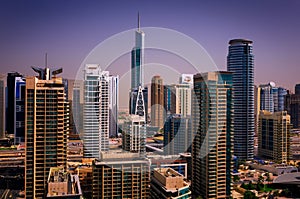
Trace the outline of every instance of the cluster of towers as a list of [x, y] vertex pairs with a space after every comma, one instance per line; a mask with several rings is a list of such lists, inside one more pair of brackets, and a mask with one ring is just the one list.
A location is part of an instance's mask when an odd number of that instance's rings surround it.
[[[67, 144], [70, 128], [74, 131], [80, 133], [84, 145], [83, 152], [84, 157], [95, 158], [93, 190], [95, 198], [104, 197], [105, 192], [135, 198], [146, 198], [149, 192], [150, 172], [150, 162], [146, 156], [146, 147], [147, 127], [154, 126], [163, 129], [164, 155], [172, 155], [187, 152], [191, 153], [191, 188], [193, 195], [208, 198], [228, 198], [232, 196], [232, 176], [234, 156], [242, 160], [251, 160], [256, 155], [284, 163], [288, 162], [290, 155], [289, 135], [292, 123], [294, 128], [300, 128], [300, 89], [296, 86], [296, 93], [292, 94], [282, 87], [276, 87], [275, 82], [254, 87], [254, 59], [252, 41], [243, 39], [230, 39], [227, 60], [227, 71], [216, 71], [194, 74], [182, 74], [178, 84], [164, 85], [163, 80], [159, 75], [153, 77], [151, 83], [151, 115], [148, 114], [148, 88], [144, 83], [144, 44], [145, 34], [140, 28], [140, 21], [138, 17], [138, 27], [135, 33], [135, 45], [131, 52], [131, 87], [129, 93], [129, 114], [122, 127], [122, 149], [131, 153], [110, 153], [110, 137], [117, 137], [120, 126], [118, 125], [119, 77], [110, 75], [108, 71], [102, 71], [99, 64], [86, 64], [84, 70], [84, 80], [74, 82], [72, 107], [68, 100], [67, 81], [57, 76], [63, 69], [52, 70], [47, 67], [43, 69], [32, 67], [39, 74], [35, 77], [25, 77], [18, 73], [9, 73], [7, 77], [7, 94], [9, 99], [7, 103], [6, 128], [8, 132], [13, 132], [15, 144], [25, 142], [26, 150], [25, 173], [25, 186], [26, 198], [43, 198], [46, 184], [50, 168], [59, 166], [67, 170]], [[138, 175], [138, 171], [141, 171], [139, 187], [119, 190], [119, 181], [104, 176], [119, 176], [123, 184], [130, 186], [138, 182], [125, 180], [123, 171], [131, 180]], [[4, 93], [4, 83], [0, 80], [0, 96]], [[255, 140], [256, 136], [258, 140], [258, 153], [255, 154]], [[104, 182], [111, 182], [111, 187], [99, 186]], [[0, 127], [3, 133], [5, 120], [0, 120]], [[5, 106], [1, 99], [0, 113]], [[71, 120], [77, 125], [71, 126]], [[71, 107], [73, 114], [69, 115]], [[136, 169], [133, 173], [128, 171]]]

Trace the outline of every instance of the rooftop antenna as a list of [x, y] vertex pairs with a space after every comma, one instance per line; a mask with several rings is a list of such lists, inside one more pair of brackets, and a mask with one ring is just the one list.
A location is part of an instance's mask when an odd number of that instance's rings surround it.
[[140, 31], [140, 16], [138, 11], [138, 31]]
[[47, 67], [48, 58], [47, 53], [45, 53], [45, 65], [46, 69]]

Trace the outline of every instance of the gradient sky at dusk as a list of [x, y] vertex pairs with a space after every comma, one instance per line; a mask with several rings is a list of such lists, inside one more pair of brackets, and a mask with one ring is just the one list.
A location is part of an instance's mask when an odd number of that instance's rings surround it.
[[[17, 71], [29, 75], [34, 75], [29, 66], [44, 66], [44, 53], [48, 53], [50, 66], [64, 67], [63, 77], [74, 78], [82, 61], [95, 46], [109, 37], [120, 32], [137, 27], [137, 11], [141, 13], [141, 25], [145, 27], [162, 27], [176, 30], [189, 36], [201, 44], [207, 51], [221, 70], [226, 70], [226, 59], [229, 40], [235, 38], [246, 38], [254, 41], [253, 47], [255, 56], [255, 80], [256, 84], [274, 81], [277, 85], [292, 89], [296, 83], [300, 83], [300, 39], [300, 0], [256, 0], [248, 1], [234, 0], [218, 1], [212, 0], [208, 1], [190, 0], [151, 0], [89, 1], [67, 0], [38, 1], [28, 0], [24, 1], [10, 0], [1, 0], [0, 5], [0, 73], [6, 73], [12, 71]], [[122, 67], [130, 68], [129, 57]]]

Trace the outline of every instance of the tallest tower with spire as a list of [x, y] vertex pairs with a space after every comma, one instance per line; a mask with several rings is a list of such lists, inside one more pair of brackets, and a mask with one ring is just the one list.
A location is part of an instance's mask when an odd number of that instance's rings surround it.
[[147, 122], [148, 108], [148, 88], [144, 86], [144, 43], [145, 33], [141, 30], [140, 25], [140, 16], [138, 12], [138, 26], [136, 31], [135, 32], [135, 45], [132, 50], [131, 53], [131, 86], [130, 93], [129, 112], [130, 114], [142, 116], [143, 117], [145, 122]]
[[143, 86], [144, 82], [144, 42], [145, 34], [140, 28], [140, 16], [138, 12], [138, 26], [136, 31], [135, 32], [135, 45], [131, 52], [131, 89], [135, 89], [139, 87], [139, 86]]

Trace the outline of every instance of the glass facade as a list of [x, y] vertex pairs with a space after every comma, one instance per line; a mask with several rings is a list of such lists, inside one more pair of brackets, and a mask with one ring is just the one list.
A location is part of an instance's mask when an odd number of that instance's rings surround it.
[[230, 198], [232, 190], [231, 181], [231, 175], [233, 168], [233, 145], [232, 141], [233, 137], [233, 123], [232, 80], [232, 74], [229, 72], [209, 72], [211, 73], [198, 74], [194, 76], [194, 94], [192, 106], [192, 131], [194, 135], [192, 149], [192, 192], [195, 197], [201, 196], [204, 198]]
[[87, 64], [84, 73], [84, 99], [83, 122], [83, 128], [84, 134], [83, 138], [84, 148], [84, 157], [90, 157], [99, 158], [100, 154], [100, 151], [105, 151], [109, 150], [109, 75], [108, 71], [101, 71], [100, 66], [92, 64]]
[[254, 56], [252, 50], [252, 41], [241, 39], [234, 39], [229, 42], [229, 50], [227, 58], [227, 70], [233, 73], [233, 92], [234, 114], [234, 152], [237, 157], [241, 159], [253, 159], [254, 151], [254, 133], [255, 129], [254, 116]]

